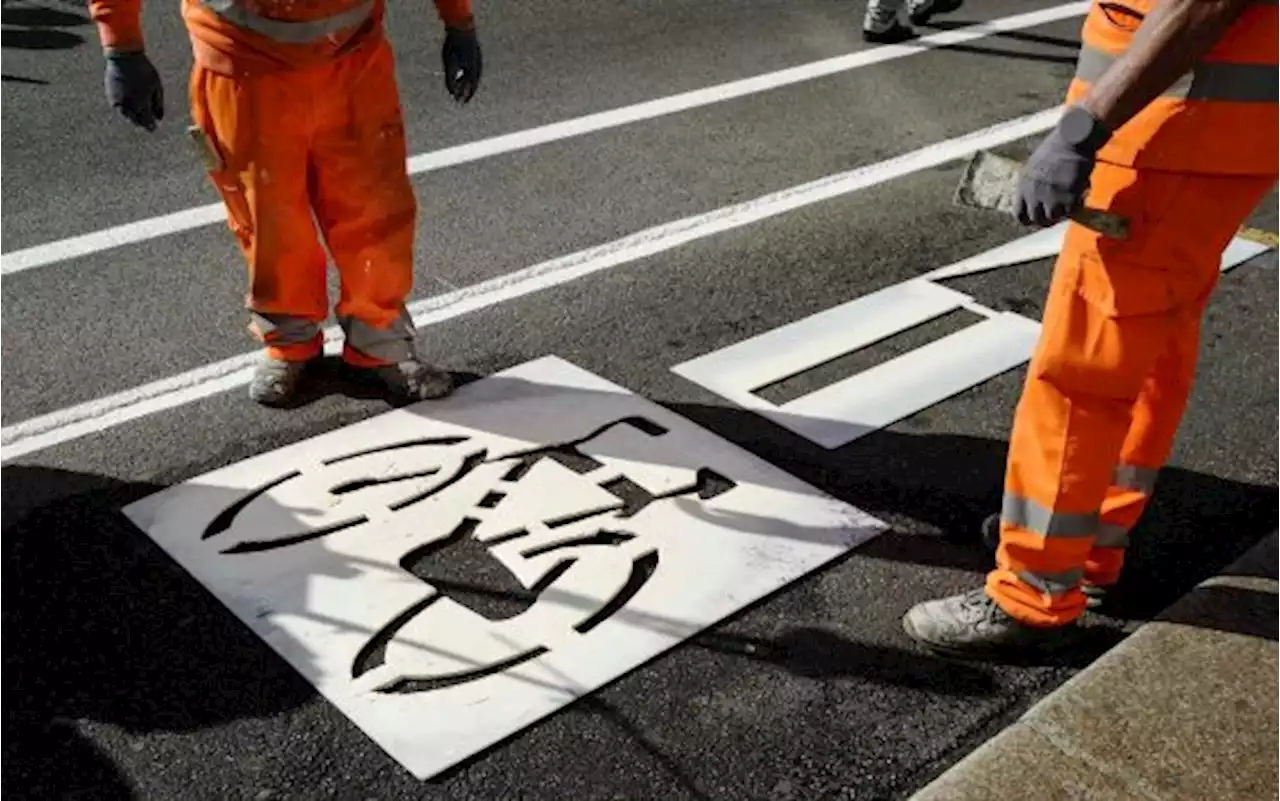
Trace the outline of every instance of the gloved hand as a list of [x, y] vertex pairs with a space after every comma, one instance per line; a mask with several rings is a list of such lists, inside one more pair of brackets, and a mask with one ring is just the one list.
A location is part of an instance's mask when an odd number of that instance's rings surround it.
[[1094, 165], [1097, 151], [1110, 135], [1083, 110], [1077, 108], [1065, 114], [1062, 121], [1039, 145], [1022, 169], [1013, 213], [1022, 224], [1047, 227], [1063, 219], [1082, 205]]
[[107, 100], [133, 123], [150, 131], [155, 130], [157, 122], [164, 117], [163, 87], [158, 73], [146, 55], [140, 51], [130, 52], [108, 53], [104, 80]]
[[442, 53], [445, 82], [448, 91], [460, 105], [467, 103], [474, 95], [478, 87], [482, 71], [482, 57], [475, 30], [447, 27]]

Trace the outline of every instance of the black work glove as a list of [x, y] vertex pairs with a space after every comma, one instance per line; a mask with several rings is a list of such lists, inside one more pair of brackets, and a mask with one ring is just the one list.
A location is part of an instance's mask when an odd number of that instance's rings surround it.
[[1065, 218], [1082, 205], [1098, 150], [1111, 135], [1083, 109], [1076, 107], [1066, 112], [1058, 125], [1040, 144], [1023, 167], [1013, 213], [1022, 224], [1047, 227]]
[[480, 47], [474, 29], [465, 29], [447, 27], [442, 52], [445, 84], [448, 91], [458, 103], [465, 104], [473, 97], [478, 87], [482, 71], [482, 59]]
[[150, 131], [155, 130], [157, 122], [164, 117], [163, 89], [159, 74], [143, 51], [108, 53], [104, 80], [107, 100], [133, 123]]

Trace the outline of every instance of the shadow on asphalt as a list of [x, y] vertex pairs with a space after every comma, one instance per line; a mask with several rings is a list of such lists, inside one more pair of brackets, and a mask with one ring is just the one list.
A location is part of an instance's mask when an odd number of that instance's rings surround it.
[[86, 735], [85, 728], [107, 723], [129, 734], [190, 731], [246, 717], [269, 715], [294, 707], [313, 695], [309, 686], [127, 520], [118, 509], [162, 487], [39, 467], [7, 466], [2, 471], [3, 534], [5, 585], [3, 590], [4, 672], [3, 784], [11, 797], [33, 799], [81, 798], [108, 801], [136, 797], [127, 780]]
[[[1062, 48], [1067, 51], [1061, 54], [1053, 54], [1010, 50], [982, 45], [966, 44], [949, 45], [938, 47], [939, 50], [1008, 59], [1074, 65], [1077, 59], [1080, 42], [1076, 40], [1030, 33], [1021, 31], [1006, 31], [991, 34], [989, 38]], [[931, 21], [919, 27], [938, 31], [954, 30], [979, 24], [974, 21], [945, 19]]]
[[1160, 621], [1211, 629], [1280, 642], [1280, 599], [1275, 590], [1280, 556], [1274, 530], [1272, 536], [1245, 557], [1221, 572], [1211, 584], [1200, 587], [1157, 616]]
[[1231, 586], [1209, 586], [1197, 588], [1195, 592], [1158, 617], [1160, 621], [1238, 634], [1273, 641], [1280, 641], [1280, 623], [1278, 617], [1280, 602], [1276, 593]]
[[[245, 717], [268, 717], [302, 704], [315, 694], [311, 687], [122, 515], [120, 508], [162, 487], [46, 468], [15, 465], [3, 469], [6, 649], [3, 781], [30, 798], [65, 797], [87, 791], [95, 799], [130, 798], [128, 782], [84, 733], [103, 722], [133, 735], [161, 731], [184, 732]], [[981, 519], [998, 507], [1006, 444], [976, 437], [878, 432], [829, 452], [743, 409], [673, 402], [667, 408], [894, 527], [844, 557], [882, 559], [972, 571], [976, 583], [991, 563], [979, 534]], [[1274, 530], [1278, 491], [1174, 468], [1163, 471], [1155, 502], [1135, 533], [1132, 558], [1123, 582], [1131, 616], [1149, 618]], [[774, 664], [796, 675], [819, 679], [857, 676], [877, 682], [959, 696], [987, 697], [1001, 692], [986, 669], [936, 658], [912, 648], [865, 644], [813, 626], [798, 626], [771, 638], [750, 638], [722, 632], [720, 625], [684, 644]], [[512, 593], [460, 575], [439, 585], [444, 593], [491, 595]], [[1071, 658], [1087, 663], [1121, 636], [1112, 628]], [[523, 382], [523, 392], [564, 391]], [[254, 450], [273, 447], [264, 440]]]
[[[85, 44], [87, 40], [84, 36], [64, 29], [69, 27], [88, 26], [92, 23], [87, 16], [48, 8], [28, 6], [5, 2], [3, 8], [4, 29], [0, 34], [0, 49], [43, 50], [61, 50], [74, 48]], [[45, 83], [37, 80], [4, 75], [5, 82]]]
[[[743, 409], [691, 404], [666, 404], [669, 408], [810, 483], [895, 526], [856, 550], [858, 556], [986, 573], [993, 557], [981, 544], [981, 520], [1000, 508], [1007, 442], [978, 437], [878, 431], [830, 452]], [[1276, 486], [1244, 483], [1169, 466], [1161, 471], [1154, 500], [1134, 531], [1124, 575], [1108, 604], [1108, 615], [1127, 620], [1149, 620], [1203, 580], [1215, 575], [1274, 529], [1280, 493]], [[905, 533], [907, 528], [930, 530], [932, 534]]]
[[939, 50], [1017, 60], [1068, 65], [1074, 65], [1077, 60], [1076, 54], [1060, 55], [1023, 52], [971, 45], [963, 45], [957, 44], [937, 48]]

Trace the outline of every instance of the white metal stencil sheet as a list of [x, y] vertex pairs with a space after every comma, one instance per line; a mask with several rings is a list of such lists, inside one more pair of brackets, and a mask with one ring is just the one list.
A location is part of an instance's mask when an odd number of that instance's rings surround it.
[[366, 733], [418, 778], [426, 779], [562, 707], [874, 536], [885, 526], [667, 410], [556, 357], [545, 357], [463, 387], [451, 398], [407, 407], [223, 468], [159, 492], [124, 509], [128, 516]]

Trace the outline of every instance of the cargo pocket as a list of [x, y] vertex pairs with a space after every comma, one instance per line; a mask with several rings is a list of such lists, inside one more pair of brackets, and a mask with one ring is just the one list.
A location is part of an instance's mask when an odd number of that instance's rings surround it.
[[1068, 396], [1093, 397], [1128, 403], [1136, 398], [1156, 362], [1195, 312], [1202, 281], [1191, 273], [1159, 268], [1141, 259], [1137, 248], [1126, 258], [1119, 252], [1108, 252], [1105, 257], [1096, 250], [1077, 244], [1079, 249], [1061, 261], [1043, 324], [1040, 343], [1032, 367], [1032, 373]]
[[[243, 144], [235, 141], [250, 130], [249, 110], [242, 92], [229, 80], [197, 67], [191, 75], [190, 94], [193, 123], [187, 130], [188, 137], [211, 182], [223, 201], [227, 216], [228, 225], [243, 247], [248, 248], [253, 234], [253, 216], [236, 154], [244, 151]], [[215, 101], [225, 119], [221, 125], [215, 118]], [[230, 146], [222, 143], [230, 139]]]
[[239, 240], [243, 247], [248, 248], [251, 242], [254, 231], [251, 209], [243, 183], [238, 173], [228, 170], [210, 171], [209, 176], [223, 200], [227, 212], [228, 226]]
[[1179, 271], [1153, 268], [1136, 261], [1128, 262], [1113, 258], [1111, 266], [1104, 266], [1101, 257], [1096, 252], [1085, 252], [1069, 268], [1075, 271], [1071, 281], [1075, 292], [1097, 312], [1110, 319], [1116, 320], [1161, 315], [1175, 315], [1193, 306], [1203, 290], [1198, 276]]

